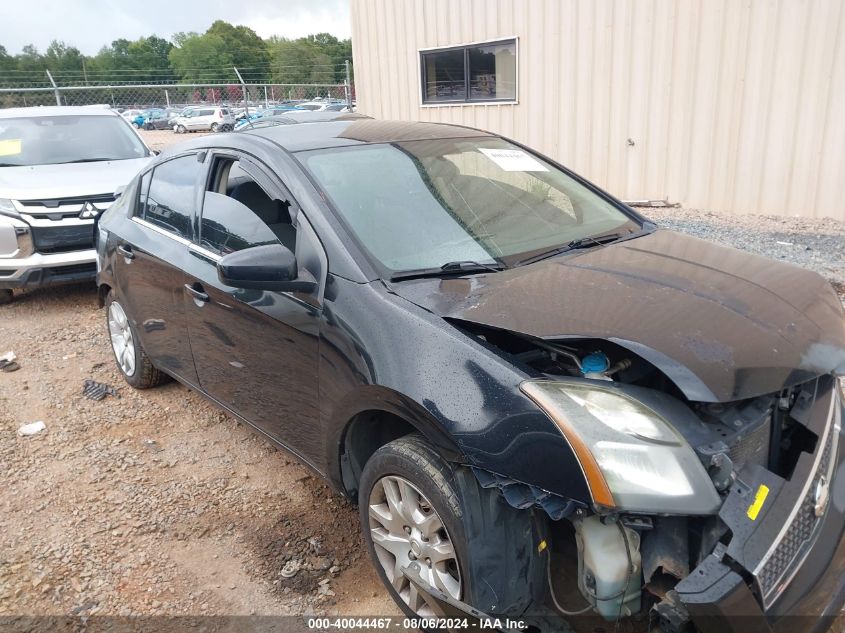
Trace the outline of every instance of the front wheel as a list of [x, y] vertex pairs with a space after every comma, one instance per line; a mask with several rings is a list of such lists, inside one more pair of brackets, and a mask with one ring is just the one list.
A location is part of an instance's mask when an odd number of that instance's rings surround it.
[[186, 133], [187, 130], [185, 126], [180, 124], [175, 127], [174, 130], [177, 134], [182, 134]]
[[415, 561], [419, 564], [422, 580], [458, 600], [463, 599], [465, 588], [463, 561], [467, 560], [467, 546], [461, 519], [462, 511], [448, 466], [425, 441], [416, 436], [409, 436], [392, 442], [378, 450], [367, 463], [362, 474], [359, 496], [360, 517], [368, 549], [380, 577], [394, 600], [407, 615], [434, 616], [434, 612], [401, 571]]
[[113, 292], [109, 292], [106, 303], [107, 324], [110, 340], [118, 368], [128, 384], [137, 389], [145, 389], [153, 387], [163, 382], [164, 375], [152, 365], [151, 361], [142, 348], [135, 329], [128, 317], [123, 307], [114, 296]]

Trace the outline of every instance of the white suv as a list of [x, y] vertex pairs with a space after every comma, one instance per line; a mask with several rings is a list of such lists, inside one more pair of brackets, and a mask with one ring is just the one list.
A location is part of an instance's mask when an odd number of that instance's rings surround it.
[[222, 132], [234, 130], [235, 119], [230, 110], [225, 107], [198, 107], [173, 120], [173, 128], [176, 133], [183, 133], [191, 131], [209, 130], [213, 132], [221, 131]]
[[102, 108], [54, 106], [0, 109], [0, 304], [12, 300], [12, 289], [94, 279], [96, 272], [94, 242], [95, 219], [116, 199], [116, 192], [130, 181], [151, 159], [151, 152], [128, 122], [114, 111]]

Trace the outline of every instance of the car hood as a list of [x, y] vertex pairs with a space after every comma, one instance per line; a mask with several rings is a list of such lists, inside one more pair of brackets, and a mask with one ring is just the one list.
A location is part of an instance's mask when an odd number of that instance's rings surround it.
[[660, 230], [636, 239], [568, 254], [502, 272], [455, 279], [423, 279], [390, 283], [391, 291], [444, 318], [476, 323], [544, 339], [597, 338], [615, 342], [648, 361], [666, 374], [691, 401], [726, 402], [772, 393], [829, 372], [845, 370], [845, 313], [833, 289], [821, 276], [801, 268], [666, 230]]
[[89, 195], [112, 193], [120, 186], [126, 185], [152, 158], [147, 158], [79, 163], [0, 168], [0, 198], [20, 200], [65, 198]]

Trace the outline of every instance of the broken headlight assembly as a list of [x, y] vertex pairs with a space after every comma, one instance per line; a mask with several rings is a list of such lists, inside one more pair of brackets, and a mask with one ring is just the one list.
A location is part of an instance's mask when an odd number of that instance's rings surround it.
[[627, 512], [657, 514], [705, 515], [717, 513], [721, 500], [702, 464], [690, 446], [668, 421], [642, 403], [613, 389], [576, 382], [530, 380], [522, 383], [519, 388], [540, 407], [556, 424], [569, 443], [579, 460], [595, 503], [606, 508], [614, 508]]

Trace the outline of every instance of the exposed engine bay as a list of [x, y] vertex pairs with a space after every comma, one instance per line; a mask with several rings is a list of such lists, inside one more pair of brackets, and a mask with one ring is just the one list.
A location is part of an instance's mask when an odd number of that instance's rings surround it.
[[[665, 416], [694, 452], [718, 496], [718, 507], [706, 514], [653, 513], [628, 511], [567, 503], [533, 492], [533, 497], [509, 482], [480, 475], [482, 485], [500, 487], [511, 506], [540, 506], [548, 513], [556, 564], [569, 565], [577, 558], [577, 569], [549, 570], [548, 579], [553, 606], [564, 615], [580, 614], [591, 610], [610, 621], [638, 614], [649, 614], [665, 631], [684, 630], [690, 615], [681, 598], [692, 583], [692, 571], [704, 577], [706, 568], [718, 565], [736, 576], [766, 609], [784, 588], [780, 582], [800, 566], [826, 508], [826, 486], [832, 475], [839, 424], [834, 404], [840, 388], [833, 377], [825, 376], [773, 393], [734, 402], [696, 402], [688, 400], [670, 377], [631, 351], [615, 343], [596, 339], [545, 340], [478, 325], [461, 323], [479, 339], [547, 378], [568, 377], [610, 384], [616, 389], [637, 388], [669, 395], [683, 414]], [[764, 533], [758, 528], [778, 493], [785, 507], [782, 525], [796, 525], [800, 536]], [[585, 604], [561, 604], [555, 584], [574, 579]], [[775, 541], [756, 548], [752, 539]]]

